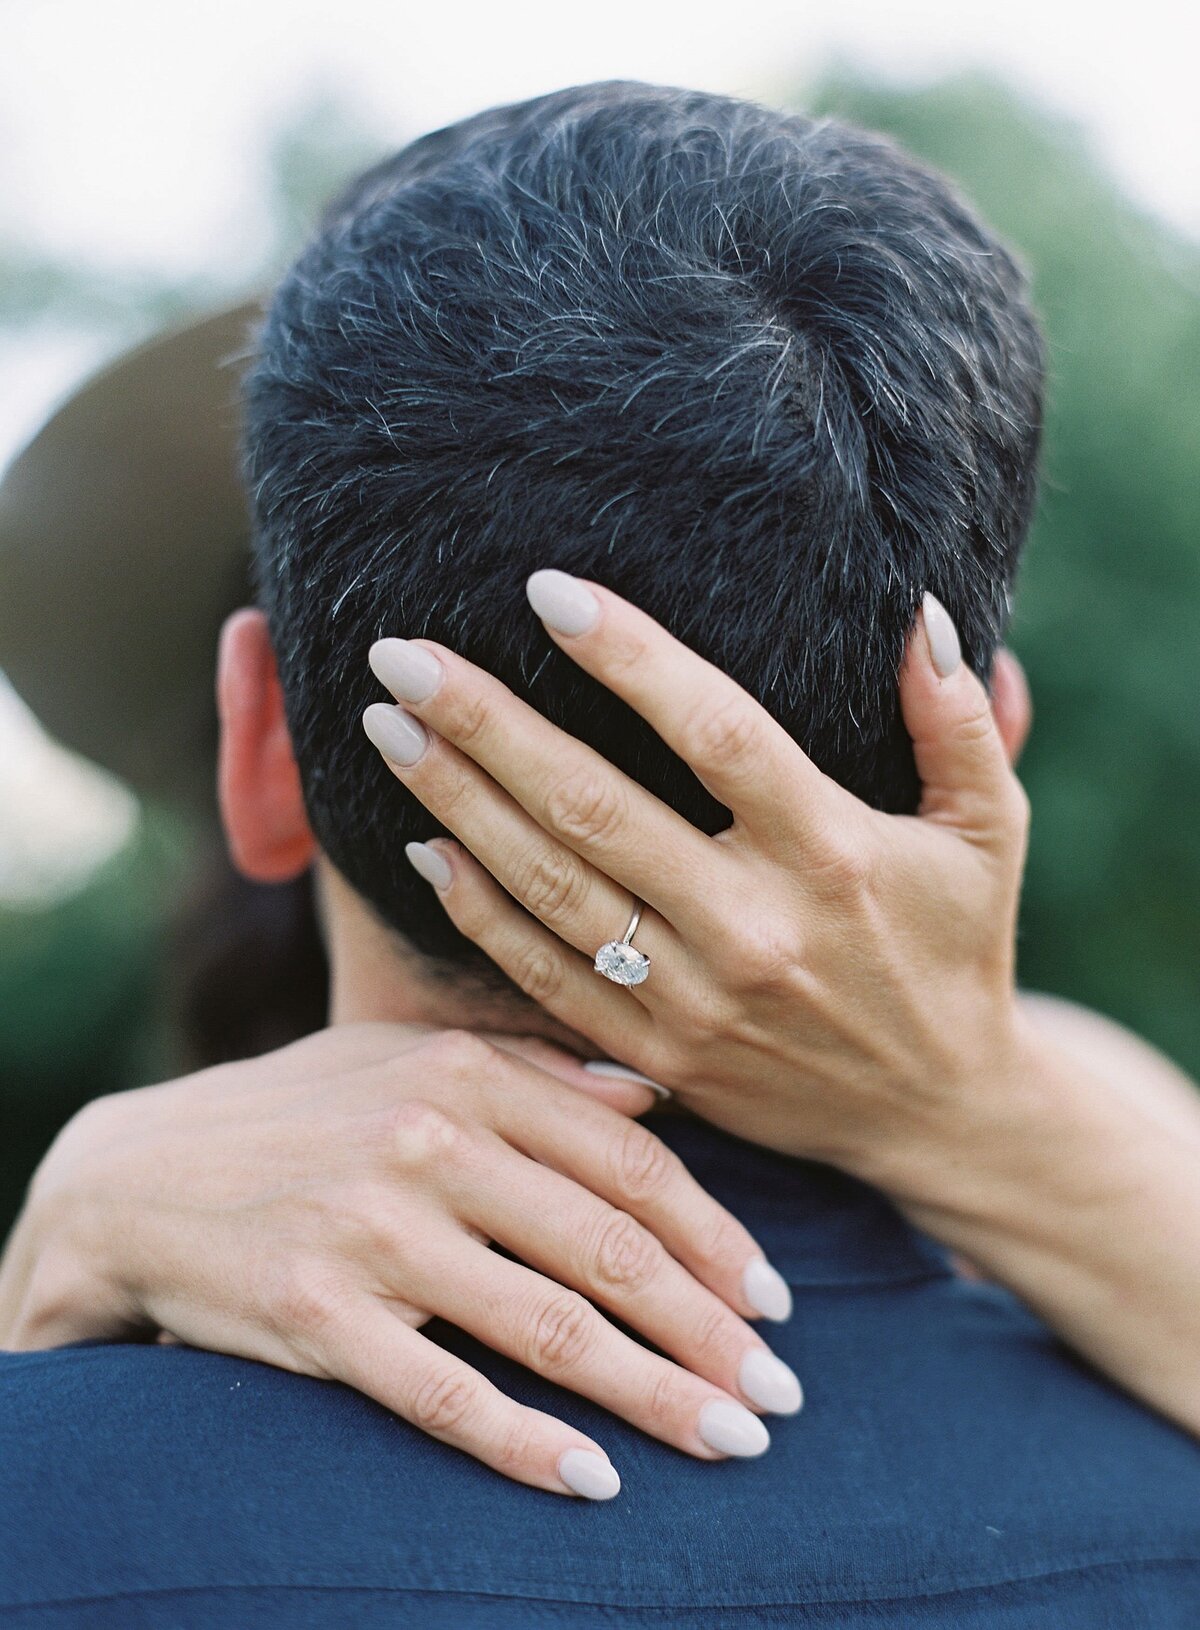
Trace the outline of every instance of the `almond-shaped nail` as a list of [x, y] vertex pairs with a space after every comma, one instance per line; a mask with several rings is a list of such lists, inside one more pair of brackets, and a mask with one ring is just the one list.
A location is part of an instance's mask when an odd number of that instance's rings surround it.
[[598, 1060], [585, 1062], [583, 1068], [590, 1073], [607, 1078], [627, 1080], [649, 1087], [661, 1100], [667, 1100], [672, 1096], [670, 1090], [637, 1071], [631, 1068], [614, 1062]]
[[421, 842], [410, 842], [405, 845], [405, 854], [410, 863], [421, 877], [439, 891], [448, 888], [453, 879], [453, 872], [450, 863], [442, 853]]
[[961, 645], [955, 624], [946, 609], [932, 593], [926, 592], [923, 597], [922, 606], [924, 624], [931, 662], [939, 677], [945, 679], [954, 673], [961, 661]]
[[791, 1291], [782, 1276], [761, 1256], [754, 1259], [747, 1265], [743, 1275], [743, 1289], [747, 1302], [760, 1315], [775, 1322], [783, 1322], [791, 1317], [793, 1306]]
[[743, 1395], [758, 1407], [774, 1414], [791, 1415], [799, 1412], [803, 1401], [802, 1389], [798, 1378], [789, 1366], [765, 1348], [754, 1348], [746, 1353], [739, 1368], [739, 1385]]
[[619, 1474], [609, 1461], [596, 1452], [579, 1449], [571, 1449], [564, 1452], [558, 1463], [558, 1471], [563, 1483], [575, 1493], [585, 1498], [595, 1500], [609, 1500], [619, 1493], [621, 1486]]
[[363, 728], [368, 737], [385, 758], [402, 767], [410, 767], [418, 762], [428, 747], [428, 736], [419, 722], [401, 708], [383, 702], [368, 706], [362, 717]]
[[751, 1458], [760, 1455], [770, 1446], [770, 1436], [763, 1422], [750, 1411], [736, 1402], [714, 1399], [704, 1405], [699, 1414], [697, 1429], [701, 1440], [712, 1449], [732, 1457]]
[[421, 703], [431, 698], [439, 688], [445, 676], [445, 670], [438, 659], [422, 647], [401, 638], [387, 638], [375, 642], [370, 649], [368, 660], [373, 673], [398, 701]]
[[600, 606], [591, 589], [575, 577], [558, 570], [547, 569], [534, 572], [527, 581], [526, 592], [532, 609], [550, 630], [566, 636], [578, 636], [590, 631], [599, 620]]

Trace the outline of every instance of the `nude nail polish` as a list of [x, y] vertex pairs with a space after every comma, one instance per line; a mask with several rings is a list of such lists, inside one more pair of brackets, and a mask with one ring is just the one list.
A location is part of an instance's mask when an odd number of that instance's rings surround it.
[[652, 1090], [660, 1100], [664, 1101], [672, 1097], [670, 1089], [655, 1082], [643, 1074], [626, 1066], [606, 1060], [587, 1061], [582, 1066], [587, 1072], [603, 1077], [626, 1080], [644, 1085]]
[[375, 642], [370, 649], [368, 660], [373, 673], [398, 701], [417, 703], [426, 701], [436, 693], [445, 676], [445, 670], [439, 660], [424, 648], [404, 639], [389, 638]]
[[930, 657], [933, 667], [940, 678], [945, 679], [955, 672], [961, 661], [961, 646], [957, 630], [951, 617], [939, 600], [931, 593], [926, 592], [922, 601], [923, 618]]
[[410, 767], [418, 762], [428, 747], [428, 736], [419, 722], [401, 708], [384, 703], [368, 706], [362, 717], [363, 728], [368, 737], [385, 758], [402, 767]]
[[743, 1289], [747, 1302], [760, 1315], [775, 1322], [783, 1322], [790, 1318], [793, 1306], [791, 1292], [782, 1276], [761, 1256], [754, 1259], [747, 1265], [743, 1275]]
[[550, 630], [568, 636], [577, 636], [590, 631], [599, 620], [600, 608], [597, 598], [585, 584], [560, 570], [541, 570], [532, 574], [527, 581], [526, 592], [531, 607]]
[[801, 1385], [795, 1373], [778, 1357], [764, 1348], [755, 1348], [746, 1353], [739, 1368], [739, 1385], [743, 1395], [758, 1407], [774, 1414], [791, 1415], [799, 1412], [803, 1401]]
[[766, 1427], [758, 1417], [736, 1402], [714, 1399], [704, 1405], [700, 1412], [697, 1425], [698, 1434], [705, 1444], [721, 1453], [738, 1458], [751, 1458], [762, 1454], [769, 1447], [770, 1437]]
[[410, 842], [405, 845], [405, 854], [410, 863], [421, 877], [439, 891], [448, 888], [453, 879], [452, 866], [443, 854], [423, 843], [417, 842]]
[[575, 1448], [565, 1451], [558, 1461], [558, 1473], [565, 1485], [581, 1497], [595, 1500], [612, 1499], [621, 1489], [620, 1476], [611, 1463], [598, 1453]]

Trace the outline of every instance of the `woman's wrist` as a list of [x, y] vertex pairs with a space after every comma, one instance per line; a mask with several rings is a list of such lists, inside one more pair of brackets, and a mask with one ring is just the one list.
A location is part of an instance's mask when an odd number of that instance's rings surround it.
[[1020, 1297], [1069, 1343], [1129, 1390], [1194, 1431], [1200, 1431], [1200, 1379], [1193, 1358], [1200, 1345], [1200, 1308], [1194, 1295], [1195, 1265], [1200, 1255], [1200, 1104], [1194, 1128], [1167, 1123], [1128, 1072], [1117, 1081], [1095, 1068], [1093, 1061], [1020, 1015], [1015, 1056], [979, 1083], [974, 1098], [984, 1107], [896, 1165], [883, 1185], [911, 1221]]
[[888, 1194], [898, 1205], [930, 1207], [968, 1214], [987, 1204], [978, 1179], [993, 1168], [996, 1179], [1059, 1115], [1038, 1050], [1039, 1038], [1031, 1032], [1015, 996], [990, 1009], [985, 1023], [976, 1017], [962, 1023], [958, 1035], [941, 1035], [920, 1050], [918, 1062], [907, 1058], [890, 1086], [876, 1086], [862, 1113], [843, 1118], [835, 1145], [813, 1154]]
[[1018, 1230], [1035, 1232], [1060, 1211], [1078, 1212], [1098, 1202], [1110, 1204], [1124, 1192], [1120, 1173], [1130, 1158], [1130, 1140], [1138, 1141], [1143, 1131], [1135, 1105], [1097, 1087], [1014, 1003], [1011, 1018], [987, 1057], [941, 1098], [941, 1105], [862, 1163], [856, 1174], [885, 1190], [906, 1212], [959, 1249], [967, 1238], [1006, 1240]]

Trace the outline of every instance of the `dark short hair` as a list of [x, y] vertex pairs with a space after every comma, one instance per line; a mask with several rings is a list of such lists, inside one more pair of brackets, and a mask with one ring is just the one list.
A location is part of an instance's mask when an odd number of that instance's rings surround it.
[[463, 652], [710, 832], [729, 818], [644, 725], [554, 649], [523, 598], [527, 573], [548, 565], [594, 578], [632, 599], [752, 691], [828, 773], [876, 807], [911, 810], [917, 791], [910, 746], [897, 710], [897, 667], [922, 591], [932, 589], [956, 618], [969, 662], [985, 678], [1007, 621], [1012, 580], [1032, 509], [1041, 416], [1042, 345], [1019, 265], [948, 184], [878, 136], [716, 95], [607, 81], [496, 109], [423, 137], [361, 178], [335, 205], [276, 293], [247, 386], [246, 463], [255, 514], [257, 566], [314, 834], [343, 876], [422, 953], [463, 964], [475, 958], [405, 862], [404, 842], [435, 835], [435, 823], [390, 775], [358, 723], [365, 704], [383, 697], [365, 662], [379, 635], [429, 636]]

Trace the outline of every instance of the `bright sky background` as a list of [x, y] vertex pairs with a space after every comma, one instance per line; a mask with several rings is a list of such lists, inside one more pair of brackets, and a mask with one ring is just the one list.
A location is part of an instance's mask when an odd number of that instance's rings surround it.
[[[266, 138], [300, 103], [324, 91], [348, 100], [384, 138], [399, 141], [483, 107], [591, 78], [622, 77], [687, 84], [772, 100], [812, 80], [833, 57], [907, 81], [977, 65], [1001, 72], [1043, 101], [1081, 120], [1129, 190], [1189, 232], [1200, 235], [1200, 102], [1194, 86], [1195, 51], [1181, 37], [1181, 0], [1143, 0], [1138, 7], [1105, 8], [1070, 0], [1007, 0], [1003, 7], [951, 0], [829, 0], [821, 7], [777, 0], [618, 0], [586, 9], [560, 0], [413, 5], [386, 0], [0, 0], [0, 205], [6, 230], [97, 265], [230, 273], [256, 264], [263, 245], [260, 156]], [[63, 336], [9, 354], [0, 396], [0, 463], [60, 393], [96, 361], [94, 342]]]

